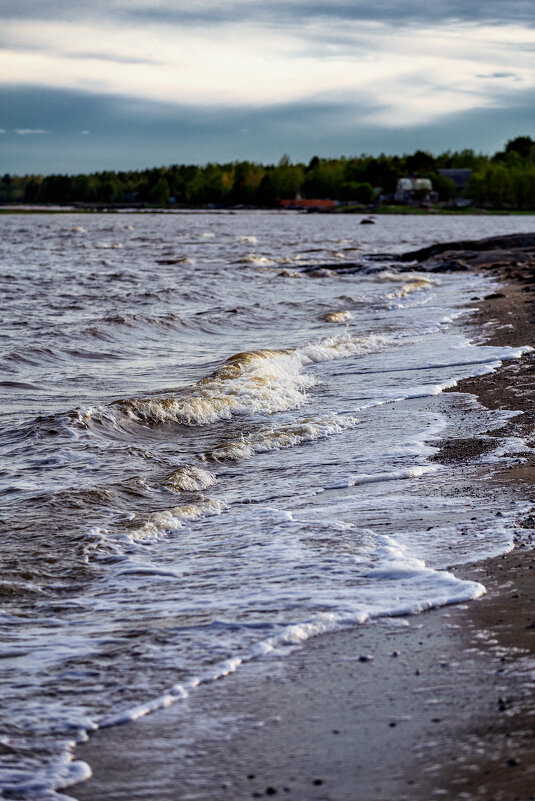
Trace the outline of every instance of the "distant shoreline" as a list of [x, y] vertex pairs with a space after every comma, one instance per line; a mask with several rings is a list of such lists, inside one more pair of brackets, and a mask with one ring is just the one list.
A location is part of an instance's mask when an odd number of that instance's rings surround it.
[[483, 209], [471, 207], [462, 209], [419, 208], [411, 207], [385, 207], [369, 208], [339, 207], [334, 210], [313, 210], [283, 209], [267, 207], [228, 207], [222, 208], [188, 207], [173, 208], [167, 207], [140, 207], [122, 206], [83, 207], [69, 206], [61, 207], [55, 206], [7, 205], [0, 207], [0, 215], [57, 214], [165, 214], [169, 215], [208, 214], [237, 214], [260, 213], [298, 214], [303, 215], [313, 214], [330, 215], [349, 214], [357, 216], [370, 217], [387, 215], [438, 216], [535, 216], [535, 210], [523, 210]]

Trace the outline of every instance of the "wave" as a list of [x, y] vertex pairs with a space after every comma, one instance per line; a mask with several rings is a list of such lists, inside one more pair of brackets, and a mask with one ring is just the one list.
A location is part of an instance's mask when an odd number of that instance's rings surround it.
[[191, 264], [194, 262], [190, 257], [181, 255], [182, 256], [174, 256], [156, 260], [156, 264], [168, 266], [180, 264]]
[[359, 420], [353, 417], [344, 417], [335, 415], [330, 418], [306, 419], [300, 422], [289, 424], [276, 429], [271, 429], [250, 435], [229, 443], [221, 444], [205, 455], [205, 457], [217, 461], [249, 459], [256, 453], [261, 453], [291, 448], [307, 442], [323, 439], [353, 428], [358, 424]]
[[26, 364], [34, 366], [38, 366], [43, 363], [52, 363], [62, 361], [64, 357], [57, 351], [47, 347], [35, 346], [30, 346], [6, 352], [2, 355], [2, 361]]
[[285, 268], [278, 273], [277, 274], [278, 277], [299, 278], [303, 278], [304, 276], [303, 272], [296, 270], [290, 270]]
[[244, 262], [260, 266], [273, 266], [277, 264], [277, 261], [265, 256], [254, 254], [253, 253], [246, 255], [243, 259]]
[[59, 232], [68, 234], [69, 233], [87, 233], [87, 228], [86, 230], [83, 226], [77, 225], [76, 226], [68, 227], [64, 227], [59, 230], [61, 231]]
[[167, 484], [172, 490], [177, 491], [194, 492], [207, 489], [215, 484], [217, 480], [213, 473], [205, 469], [200, 468], [193, 465], [183, 465], [172, 473], [167, 479]]
[[430, 472], [434, 472], [439, 469], [437, 465], [428, 464], [424, 466], [417, 466], [390, 472], [381, 472], [374, 474], [364, 474], [354, 475], [338, 481], [324, 488], [328, 490], [354, 487], [359, 485], [384, 482], [414, 478], [418, 478]]
[[422, 274], [421, 272], [413, 271], [398, 271], [389, 269], [385, 270], [384, 269], [373, 273], [372, 277], [374, 281], [380, 283], [384, 282], [393, 283], [418, 282], [422, 281], [431, 286], [440, 286], [442, 282], [440, 278]]
[[195, 521], [213, 515], [219, 515], [226, 507], [222, 502], [212, 499], [204, 498], [198, 501], [161, 511], [150, 513], [147, 517], [143, 525], [129, 529], [127, 535], [128, 539], [135, 542], [147, 540], [157, 540], [169, 533], [183, 528], [186, 523]]
[[437, 284], [425, 278], [415, 278], [403, 284], [399, 290], [395, 290], [387, 294], [387, 298], [392, 299], [406, 297], [414, 292], [421, 291], [425, 289], [429, 289]]
[[358, 600], [350, 602], [334, 611], [319, 612], [299, 622], [276, 626], [273, 635], [254, 644], [246, 651], [211, 665], [201, 672], [175, 684], [162, 694], [134, 707], [110, 712], [98, 721], [97, 726], [101, 729], [137, 720], [152, 712], [167, 707], [180, 700], [185, 700], [200, 686], [217, 681], [233, 673], [243, 665], [275, 653], [282, 653], [285, 649], [303, 645], [306, 641], [326, 633], [331, 633], [361, 625], [372, 619], [390, 618], [416, 614], [426, 610], [480, 598], [486, 593], [485, 587], [478, 582], [460, 579], [450, 572], [436, 570], [427, 566], [424, 561], [411, 555], [403, 545], [388, 535], [378, 536], [369, 531], [370, 536], [375, 542], [375, 561], [366, 574], [374, 580], [374, 585]]
[[212, 374], [179, 394], [150, 398], [134, 398], [115, 402], [133, 419], [151, 423], [174, 422], [189, 426], [208, 424], [240, 414], [273, 413], [299, 407], [307, 401], [306, 393], [316, 382], [314, 376], [303, 374], [303, 367], [315, 363], [369, 353], [380, 350], [392, 342], [392, 337], [384, 335], [352, 336], [347, 333], [341, 336], [331, 337], [300, 347], [281, 350], [264, 349], [239, 353], [232, 356]]
[[353, 314], [349, 311], [345, 310], [346, 311], [339, 311], [327, 312], [321, 317], [325, 322], [336, 323], [342, 323], [347, 322], [353, 318]]

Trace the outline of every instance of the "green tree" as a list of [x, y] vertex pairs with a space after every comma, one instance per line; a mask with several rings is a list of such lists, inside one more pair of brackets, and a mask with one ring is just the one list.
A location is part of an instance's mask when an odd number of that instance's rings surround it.
[[270, 176], [272, 186], [274, 194], [277, 200], [284, 199], [293, 199], [300, 193], [303, 186], [304, 178], [304, 170], [302, 165], [298, 165], [292, 166], [287, 156], [283, 156], [278, 165], [271, 171]]
[[371, 184], [366, 182], [362, 183], [352, 181], [350, 182], [346, 182], [340, 185], [339, 198], [340, 200], [353, 201], [363, 204], [368, 205], [374, 197], [374, 190]]
[[414, 154], [406, 157], [406, 167], [409, 173], [418, 173], [434, 171], [436, 167], [436, 159], [429, 153], [418, 149]]
[[403, 172], [399, 165], [395, 165], [388, 157], [382, 155], [378, 158], [371, 159], [367, 164], [364, 175], [366, 181], [375, 187], [380, 187], [386, 193], [394, 193], [397, 183]]
[[149, 190], [149, 198], [150, 202], [160, 205], [166, 204], [168, 202], [170, 195], [169, 185], [166, 178], [162, 175], [161, 175], [153, 186]]
[[327, 198], [334, 199], [338, 198], [341, 185], [343, 183], [345, 175], [345, 163], [341, 160], [330, 159], [320, 160], [318, 159], [314, 166], [308, 168], [304, 176], [303, 185], [303, 191], [307, 197], [316, 198]]
[[505, 154], [513, 152], [521, 156], [522, 159], [527, 159], [529, 156], [532, 149], [535, 145], [535, 140], [528, 136], [520, 136], [508, 141], [505, 148]]

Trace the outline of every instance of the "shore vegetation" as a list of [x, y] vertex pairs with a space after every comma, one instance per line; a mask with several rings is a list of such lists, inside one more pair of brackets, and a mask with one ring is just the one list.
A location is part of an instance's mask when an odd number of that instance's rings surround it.
[[[471, 206], [487, 210], [507, 210], [518, 211], [535, 209], [535, 139], [529, 136], [520, 136], [507, 142], [504, 149], [492, 155], [476, 153], [472, 150], [448, 151], [436, 156], [421, 150], [401, 156], [391, 155], [326, 158], [315, 156], [307, 164], [295, 163], [285, 154], [275, 166], [248, 161], [238, 161], [224, 164], [210, 163], [203, 166], [178, 164], [135, 171], [105, 171], [88, 174], [14, 175], [7, 173], [0, 179], [0, 204], [65, 205], [93, 208], [119, 206], [160, 207], [239, 207], [270, 208], [279, 206], [284, 200], [325, 199], [336, 201], [338, 210], [347, 210], [373, 207], [430, 206], [444, 209]], [[430, 200], [413, 193], [411, 200], [395, 198], [400, 179], [408, 177], [431, 180], [433, 195]], [[464, 186], [452, 179], [454, 171], [464, 173]]]

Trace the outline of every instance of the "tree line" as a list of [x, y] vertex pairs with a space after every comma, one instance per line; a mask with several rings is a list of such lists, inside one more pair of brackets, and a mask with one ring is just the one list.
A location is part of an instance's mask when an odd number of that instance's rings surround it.
[[420, 150], [410, 155], [390, 155], [331, 158], [313, 157], [308, 164], [294, 163], [285, 155], [275, 166], [246, 161], [238, 161], [226, 164], [210, 163], [206, 165], [175, 165], [135, 171], [107, 171], [74, 175], [4, 175], [0, 182], [0, 203], [51, 204], [77, 204], [91, 206], [138, 205], [159, 207], [174, 204], [185, 207], [214, 206], [276, 207], [281, 200], [296, 198], [326, 198], [365, 206], [394, 195], [398, 179], [408, 175], [431, 179], [439, 204], [447, 204], [459, 195], [459, 189], [453, 181], [438, 172], [444, 169], [470, 169], [472, 175], [462, 194], [480, 208], [535, 210], [535, 138], [521, 136], [507, 142], [503, 150], [490, 156], [469, 149], [436, 155]]

